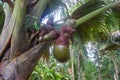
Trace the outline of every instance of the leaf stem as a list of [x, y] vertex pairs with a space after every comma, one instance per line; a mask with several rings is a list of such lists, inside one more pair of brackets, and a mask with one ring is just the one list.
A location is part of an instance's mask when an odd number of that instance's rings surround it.
[[101, 8], [94, 11], [90, 13], [85, 16], [84, 16], [81, 18], [77, 20], [76, 21], [76, 25], [73, 27], [76, 27], [81, 24], [96, 16], [100, 14], [101, 12], [105, 11], [110, 8], [117, 6], [120, 4], [120, 0], [119, 2], [109, 4]]

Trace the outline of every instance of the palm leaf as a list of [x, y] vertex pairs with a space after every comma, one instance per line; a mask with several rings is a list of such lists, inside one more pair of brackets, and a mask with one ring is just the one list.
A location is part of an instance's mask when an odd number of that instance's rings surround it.
[[[105, 12], [103, 13], [102, 13], [95, 17], [90, 19], [89, 20], [85, 22], [80, 25], [77, 26], [80, 26], [76, 28], [78, 29], [76, 29], [79, 35], [79, 37], [83, 43], [90, 40], [95, 40], [99, 38], [98, 37], [99, 35], [97, 34], [104, 33], [107, 31], [105, 20], [108, 18], [108, 14]], [[91, 12], [96, 10], [104, 6], [105, 5], [103, 1], [98, 0], [96, 1], [90, 1], [84, 4], [77, 9], [72, 13], [72, 18], [77, 19], [78, 19], [90, 13]], [[96, 39], [95, 38], [96, 36]]]
[[116, 20], [114, 21], [116, 21], [115, 24], [116, 26], [117, 24], [117, 28], [118, 26], [120, 31], [120, 6], [115, 6], [117, 7], [112, 8], [112, 12], [114, 17], [115, 17]]
[[117, 18], [120, 19], [120, 6], [115, 6], [117, 7], [112, 8], [113, 15]]
[[72, 18], [76, 19], [80, 19], [79, 18], [84, 16], [89, 13], [97, 9], [102, 7], [104, 3], [105, 2], [101, 1], [95, 0], [97, 1], [93, 0], [91, 1], [90, 1], [77, 8], [72, 14], [72, 16], [71, 14]]
[[[40, 21], [46, 17], [47, 16], [52, 14], [53, 13], [54, 15], [54, 12], [62, 10], [60, 11], [66, 11], [67, 13], [67, 7], [65, 3], [61, 0], [52, 0], [50, 1], [49, 1], [41, 17]], [[63, 13], [64, 15], [64, 12]]]

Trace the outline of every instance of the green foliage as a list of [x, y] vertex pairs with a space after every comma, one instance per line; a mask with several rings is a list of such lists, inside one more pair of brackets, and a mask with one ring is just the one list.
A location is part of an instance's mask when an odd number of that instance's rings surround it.
[[96, 66], [91, 62], [89, 61], [87, 61], [86, 68], [84, 73], [85, 73], [86, 80], [98, 79], [97, 78], [97, 74], [98, 74]]
[[68, 74], [63, 73], [66, 72], [64, 70], [64, 66], [61, 65], [63, 64], [58, 65], [58, 63], [54, 61], [55, 62], [49, 63], [51, 64], [46, 64], [42, 62], [39, 62], [37, 66], [35, 68], [32, 74], [31, 73], [31, 78], [30, 76], [29, 80], [66, 80], [70, 79], [68, 75]]
[[[39, 30], [39, 24], [38, 26], [39, 20], [37, 17], [29, 15], [26, 16], [26, 21], [25, 25], [26, 29], [31, 30], [29, 31], [35, 30]], [[35, 20], [37, 21], [31, 24], [29, 23], [31, 18], [34, 20]]]
[[103, 7], [104, 3], [105, 5], [104, 1], [102, 1], [94, 0], [96, 1], [92, 0], [87, 2], [86, 3], [79, 6], [72, 14], [72, 16], [77, 16], [79, 18], [84, 16], [95, 10], [99, 9], [99, 8]]
[[38, 25], [35, 21], [34, 23], [34, 27], [36, 31], [37, 30], [38, 31], [40, 27]]
[[112, 11], [115, 17], [119, 19], [120, 19], [120, 13], [119, 15], [120, 11], [120, 6], [119, 6], [112, 8]]
[[[105, 13], [102, 13], [95, 17], [90, 19], [90, 20], [87, 21], [77, 27], [77, 33], [79, 34], [79, 38], [80, 38], [82, 42], [86, 42], [91, 40], [94, 41], [97, 39], [98, 39], [98, 36], [100, 39], [100, 34], [103, 33], [103, 34], [107, 32], [107, 29], [106, 24], [107, 26], [106, 22], [108, 21], [106, 21], [108, 17], [108, 13], [107, 12], [103, 12]], [[78, 18], [85, 16], [91, 12], [96, 10], [97, 9], [98, 9], [104, 6], [106, 4], [102, 1], [91, 1], [93, 2], [90, 1], [86, 3], [81, 6], [73, 12], [72, 16], [74, 17], [75, 15], [79, 15], [76, 17], [80, 17]], [[101, 38], [103, 39], [102, 36]]]
[[113, 66], [114, 68], [113, 63], [109, 57], [110, 56], [104, 56], [102, 57], [101, 58], [102, 61], [101, 62], [102, 67], [101, 68], [101, 73], [103, 78], [107, 80], [113, 80], [113, 77], [114, 73], [113, 75], [114, 71]]

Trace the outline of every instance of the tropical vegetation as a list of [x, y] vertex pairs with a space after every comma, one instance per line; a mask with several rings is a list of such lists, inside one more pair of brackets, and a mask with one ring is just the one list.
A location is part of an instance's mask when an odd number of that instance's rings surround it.
[[120, 20], [120, 1], [118, 0], [61, 0], [1, 0], [0, 3], [0, 80], [119, 80], [120, 78]]

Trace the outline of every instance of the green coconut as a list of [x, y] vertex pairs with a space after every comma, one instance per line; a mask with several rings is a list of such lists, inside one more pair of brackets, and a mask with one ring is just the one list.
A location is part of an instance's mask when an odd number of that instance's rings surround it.
[[58, 61], [63, 63], [66, 62], [70, 59], [70, 56], [69, 47], [67, 47], [63, 45], [54, 45], [53, 52], [54, 58]]

